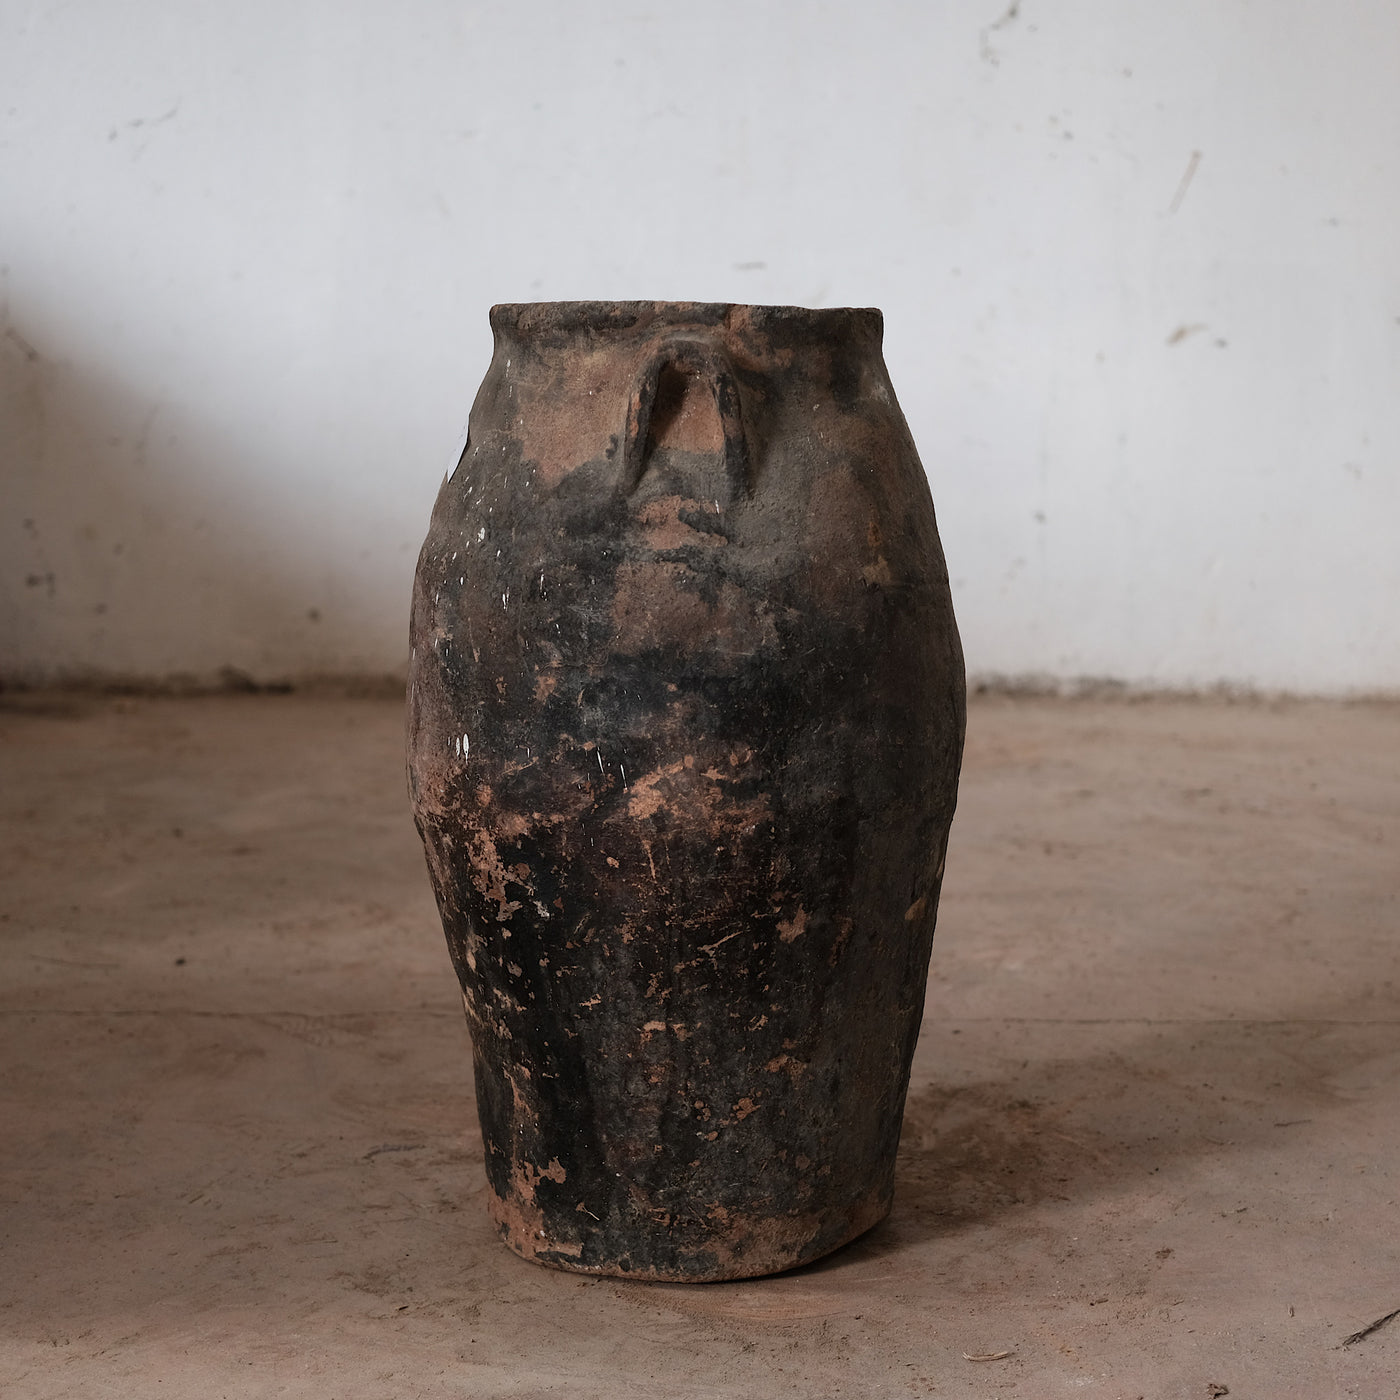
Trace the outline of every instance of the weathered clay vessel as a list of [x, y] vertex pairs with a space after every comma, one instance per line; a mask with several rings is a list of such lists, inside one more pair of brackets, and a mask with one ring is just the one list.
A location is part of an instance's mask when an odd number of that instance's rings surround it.
[[661, 303], [565, 303], [495, 307], [495, 355], [471, 413], [468, 447], [439, 496], [417, 570], [412, 613], [409, 749], [413, 806], [469, 1021], [493, 1215], [508, 1246], [558, 1268], [669, 1281], [764, 1275], [812, 1260], [862, 1233], [887, 1214], [965, 731], [963, 665], [928, 485], [883, 364], [879, 311]]

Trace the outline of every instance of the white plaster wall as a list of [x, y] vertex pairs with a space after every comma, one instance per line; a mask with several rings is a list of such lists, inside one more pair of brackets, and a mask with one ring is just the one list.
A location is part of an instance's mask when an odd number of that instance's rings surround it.
[[673, 4], [642, 0], [185, 2], [0, 3], [0, 675], [214, 673], [229, 665], [259, 677], [400, 669], [412, 564], [438, 482], [455, 458], [489, 349], [486, 308], [501, 300], [658, 297], [884, 307], [889, 364], [932, 482], [972, 672], [1110, 677], [1173, 687], [1223, 682], [1328, 693], [1400, 687], [1400, 14], [1392, 0], [984, 0]]

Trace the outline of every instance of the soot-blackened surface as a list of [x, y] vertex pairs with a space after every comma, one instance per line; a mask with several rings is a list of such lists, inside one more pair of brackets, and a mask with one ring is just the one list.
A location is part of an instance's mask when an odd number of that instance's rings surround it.
[[963, 670], [928, 488], [879, 356], [879, 313], [629, 304], [496, 309], [497, 353], [472, 413], [469, 445], [438, 501], [415, 581], [409, 736], [414, 807], [472, 1031], [488, 1175], [503, 1236], [519, 1252], [562, 1267], [683, 1280], [765, 1273], [816, 1257], [870, 1226], [887, 1211], [908, 1068], [919, 1020], [963, 735]]

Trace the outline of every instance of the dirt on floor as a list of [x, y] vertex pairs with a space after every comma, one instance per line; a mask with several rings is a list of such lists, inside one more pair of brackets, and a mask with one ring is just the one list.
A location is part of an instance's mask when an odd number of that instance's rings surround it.
[[1400, 1395], [1400, 1318], [1348, 1343], [1400, 1302], [1400, 705], [980, 698], [975, 704], [891, 1219], [819, 1264], [772, 1279], [695, 1287], [583, 1279], [525, 1264], [500, 1246], [487, 1219], [465, 1026], [403, 791], [402, 710], [395, 702], [278, 696], [148, 699], [0, 695], [0, 1393], [7, 1397], [676, 1397], [1112, 1396], [1146, 1400]]

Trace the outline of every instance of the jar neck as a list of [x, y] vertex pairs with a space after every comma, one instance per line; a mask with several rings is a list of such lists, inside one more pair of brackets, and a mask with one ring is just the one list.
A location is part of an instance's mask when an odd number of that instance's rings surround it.
[[815, 309], [787, 306], [651, 301], [608, 302], [578, 301], [504, 304], [491, 308], [490, 321], [497, 343], [543, 348], [630, 342], [670, 330], [709, 330], [727, 339], [764, 341], [774, 348], [829, 347], [855, 341], [878, 348], [882, 340], [883, 314], [875, 308], [837, 308]]

